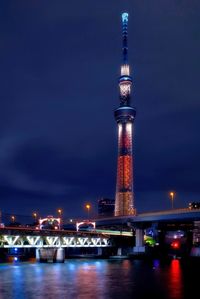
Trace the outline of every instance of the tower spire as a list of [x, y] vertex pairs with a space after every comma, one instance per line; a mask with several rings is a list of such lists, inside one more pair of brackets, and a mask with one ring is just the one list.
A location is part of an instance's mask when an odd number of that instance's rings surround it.
[[127, 32], [128, 26], [128, 13], [124, 12], [123, 14], [122, 12], [122, 44], [123, 42], [122, 46], [123, 60], [123, 64], [127, 64], [128, 62], [128, 30]]
[[132, 79], [130, 75], [130, 70], [128, 62], [128, 30], [127, 32], [128, 26], [128, 13], [124, 12], [126, 13], [122, 13], [122, 48], [123, 62], [121, 66], [121, 75], [119, 79], [120, 97], [120, 106], [130, 106], [130, 97], [131, 91]]

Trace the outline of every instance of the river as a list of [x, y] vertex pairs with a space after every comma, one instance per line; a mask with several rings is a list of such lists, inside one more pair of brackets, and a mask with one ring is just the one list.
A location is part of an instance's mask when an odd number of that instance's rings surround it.
[[158, 260], [112, 260], [78, 259], [71, 259], [62, 264], [51, 263], [47, 264], [17, 262], [12, 264], [0, 264], [0, 299], [38, 299], [42, 298], [49, 299], [58, 299], [73, 298], [88, 299], [121, 298], [146, 299], [150, 298], [157, 299], [187, 299], [199, 298], [199, 295], [194, 296], [195, 292], [199, 293], [200, 287], [199, 277], [200, 271], [200, 262], [198, 259], [194, 261], [189, 260], [185, 261], [174, 259], [165, 262]]

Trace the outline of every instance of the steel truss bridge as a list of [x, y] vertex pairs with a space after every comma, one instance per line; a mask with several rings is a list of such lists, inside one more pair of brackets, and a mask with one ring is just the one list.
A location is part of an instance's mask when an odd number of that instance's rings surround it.
[[109, 235], [101, 234], [103, 233], [87, 232], [65, 231], [43, 230], [38, 230], [26, 228], [11, 228], [5, 227], [7, 228], [0, 228], [0, 248], [55, 248], [78, 247], [100, 247], [100, 248], [112, 246]]

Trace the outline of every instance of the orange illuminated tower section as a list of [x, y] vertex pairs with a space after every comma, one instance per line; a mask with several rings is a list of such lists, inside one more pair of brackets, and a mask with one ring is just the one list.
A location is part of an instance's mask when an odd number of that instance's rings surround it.
[[132, 135], [133, 125], [136, 113], [136, 110], [130, 106], [130, 97], [131, 91], [132, 79], [130, 75], [130, 68], [128, 62], [128, 38], [127, 30], [128, 24], [128, 13], [122, 13], [123, 45], [122, 49], [123, 57], [123, 62], [121, 66], [121, 74], [119, 78], [120, 102], [119, 108], [115, 110], [114, 114], [118, 125], [118, 150], [117, 173], [116, 193], [115, 200], [115, 216], [131, 215], [135, 214], [134, 200], [133, 179], [133, 163], [132, 140]]

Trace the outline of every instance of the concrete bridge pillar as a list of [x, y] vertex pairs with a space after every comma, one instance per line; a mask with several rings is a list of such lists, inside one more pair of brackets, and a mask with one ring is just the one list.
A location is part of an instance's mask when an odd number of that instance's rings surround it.
[[102, 256], [102, 248], [100, 247], [98, 247], [98, 254], [97, 252], [98, 256]]
[[36, 248], [36, 261], [39, 262], [56, 262], [63, 263], [65, 259], [65, 253], [64, 248], [63, 248], [59, 247], [61, 248]]
[[140, 228], [137, 228], [135, 232], [135, 248], [134, 246], [133, 251], [136, 255], [137, 254], [145, 253], [144, 238], [144, 230]]
[[61, 248], [61, 247], [57, 249], [56, 256], [56, 262], [63, 263], [64, 263], [65, 259], [65, 252], [64, 248]]
[[39, 250], [41, 249], [37, 248], [36, 249], [36, 261], [39, 262], [40, 262], [40, 251]]
[[117, 256], [122, 256], [122, 248], [118, 248], [117, 251]]

